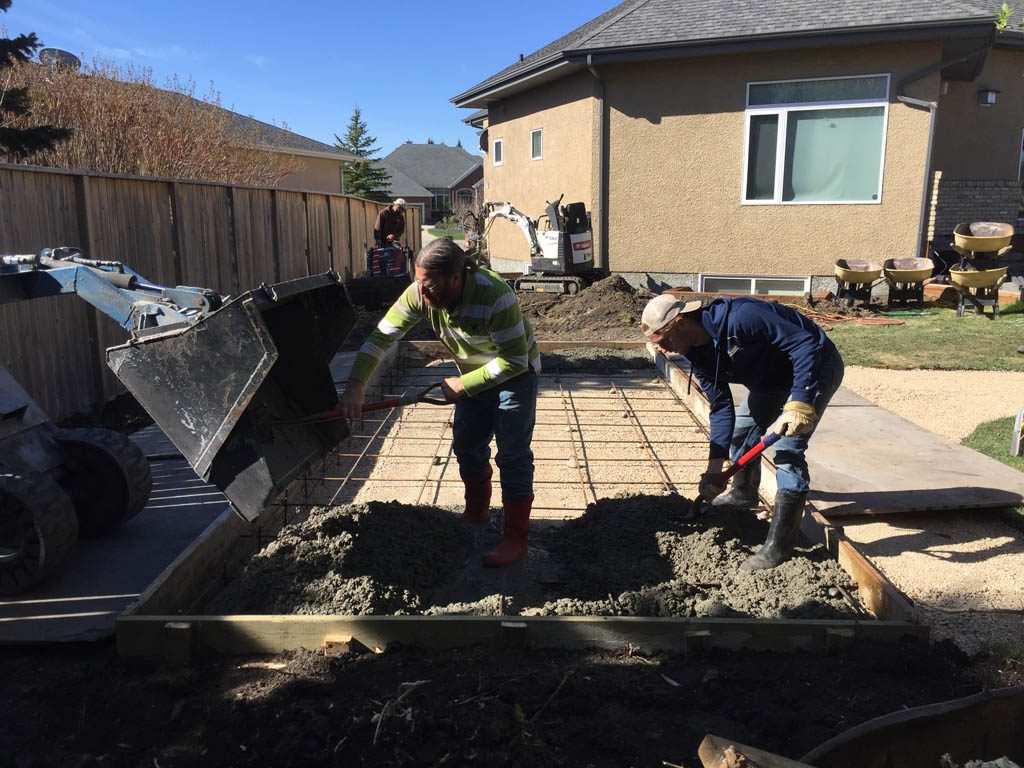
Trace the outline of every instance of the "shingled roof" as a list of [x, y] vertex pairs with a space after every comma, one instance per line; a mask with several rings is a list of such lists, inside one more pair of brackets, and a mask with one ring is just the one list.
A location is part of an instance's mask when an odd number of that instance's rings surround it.
[[394, 198], [400, 197], [405, 198], [415, 198], [432, 197], [432, 193], [414, 180], [395, 167], [383, 162], [379, 161], [374, 164], [383, 167], [390, 175], [389, 195]]
[[637, 52], [668, 48], [682, 48], [715, 43], [779, 39], [862, 32], [893, 32], [977, 25], [977, 32], [994, 31], [996, 3], [982, 0], [852, 0], [842, 3], [822, 3], [818, 0], [655, 0], [626, 0], [610, 10], [451, 99], [457, 106], [478, 107], [486, 105], [483, 93], [574, 60], [578, 65], [587, 54]]
[[472, 155], [460, 146], [452, 147], [442, 144], [417, 144], [409, 142], [401, 145], [383, 159], [386, 165], [395, 168], [426, 188], [449, 189], [483, 163], [480, 155]]
[[229, 110], [224, 110], [228, 115], [231, 126], [239, 135], [244, 136], [256, 146], [292, 154], [316, 157], [324, 157], [341, 161], [356, 161], [362, 159], [350, 153], [333, 146]]

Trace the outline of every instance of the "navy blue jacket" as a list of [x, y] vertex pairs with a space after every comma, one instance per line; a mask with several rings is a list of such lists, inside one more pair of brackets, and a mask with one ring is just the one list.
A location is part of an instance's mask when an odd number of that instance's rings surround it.
[[711, 343], [690, 350], [685, 356], [710, 403], [710, 458], [727, 458], [736, 415], [729, 383], [743, 384], [752, 392], [788, 392], [790, 399], [812, 404], [818, 393], [822, 352], [833, 345], [820, 328], [796, 310], [782, 304], [749, 298], [721, 298], [700, 310], [700, 321], [711, 338]]

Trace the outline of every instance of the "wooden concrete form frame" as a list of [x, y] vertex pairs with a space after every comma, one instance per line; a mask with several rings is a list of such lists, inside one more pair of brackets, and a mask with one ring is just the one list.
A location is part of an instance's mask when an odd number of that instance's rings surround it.
[[[581, 648], [586, 647], [617, 648], [630, 644], [646, 651], [680, 652], [706, 647], [788, 650], [824, 649], [867, 639], [894, 642], [905, 636], [928, 637], [928, 627], [917, 623], [913, 606], [835, 529], [816, 513], [805, 515], [803, 531], [811, 540], [824, 543], [859, 585], [859, 594], [876, 618], [864, 620], [813, 620], [705, 619], [640, 617], [401, 616], [332, 616], [282, 615], [210, 616], [191, 613], [287, 522], [288, 502], [267, 510], [256, 523], [244, 523], [228, 509], [150, 585], [117, 621], [117, 645], [122, 657], [184, 661], [202, 651], [230, 654], [273, 653], [301, 648], [323, 648], [326, 638], [351, 638], [369, 649], [383, 648], [394, 641], [433, 648], [449, 648], [484, 643], [505, 643], [535, 647]], [[646, 350], [671, 388], [696, 415], [707, 423], [707, 404], [697, 387], [686, 394], [685, 373], [652, 345], [641, 342], [541, 343], [542, 351], [584, 347]], [[440, 358], [446, 354], [439, 342], [405, 342], [394, 346], [378, 368], [372, 387], [410, 353]], [[285, 499], [302, 486], [298, 479]]]

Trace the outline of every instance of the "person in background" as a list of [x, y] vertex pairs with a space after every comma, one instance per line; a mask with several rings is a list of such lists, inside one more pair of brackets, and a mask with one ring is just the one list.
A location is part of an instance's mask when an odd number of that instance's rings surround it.
[[533, 495], [534, 464], [531, 443], [535, 421], [540, 355], [529, 321], [523, 316], [515, 293], [500, 275], [477, 266], [449, 237], [430, 242], [415, 258], [414, 282], [400, 295], [359, 351], [339, 407], [347, 419], [359, 418], [365, 397], [365, 385], [387, 349], [421, 320], [426, 320], [454, 357], [460, 375], [446, 378], [441, 386], [447, 401], [454, 402], [453, 445], [465, 491], [464, 521], [481, 524], [490, 520], [491, 478], [490, 443], [493, 436], [497, 447], [495, 460], [500, 472], [503, 513], [503, 538], [497, 548], [483, 557], [485, 566], [507, 566], [525, 557]]
[[[760, 461], [754, 461], [735, 475], [729, 492], [714, 484], [728, 457], [735, 461], [771, 431], [782, 437], [775, 445], [777, 492], [769, 531], [763, 547], [740, 566], [745, 572], [773, 568], [792, 555], [811, 482], [804, 453], [816, 426], [843, 378], [844, 364], [836, 347], [818, 326], [791, 307], [752, 298], [720, 298], [705, 306], [699, 301], [683, 301], [670, 294], [660, 294], [646, 304], [640, 325], [647, 338], [664, 350], [684, 355], [710, 404], [710, 448], [707, 468], [700, 478], [699, 493], [714, 504], [754, 509], [759, 505]], [[734, 409], [730, 383], [743, 384], [750, 392], [738, 410]]]
[[375, 221], [373, 235], [377, 247], [384, 247], [397, 244], [400, 240], [405, 231], [405, 199], [397, 198], [392, 204], [379, 212]]

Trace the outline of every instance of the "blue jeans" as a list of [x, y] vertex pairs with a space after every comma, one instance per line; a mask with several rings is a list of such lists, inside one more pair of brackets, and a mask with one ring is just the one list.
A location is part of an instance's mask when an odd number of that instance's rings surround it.
[[474, 396], [456, 400], [453, 429], [453, 449], [459, 464], [460, 475], [463, 479], [480, 477], [488, 473], [490, 456], [490, 442], [493, 436], [497, 447], [495, 460], [500, 472], [500, 482], [504, 501], [516, 501], [533, 493], [534, 466], [531, 445], [536, 416], [538, 377], [531, 369], [521, 374]]
[[[790, 397], [790, 390], [780, 391], [751, 391], [736, 412], [736, 419], [731, 443], [730, 458], [735, 461], [758, 442], [781, 413], [783, 407]], [[796, 436], [785, 436], [775, 444], [774, 462], [776, 466], [776, 478], [778, 490], [805, 494], [811, 486], [805, 455], [812, 432]], [[813, 402], [819, 421], [835, 392], [841, 384], [844, 373], [844, 364], [834, 345], [828, 344], [822, 352], [819, 393]]]

